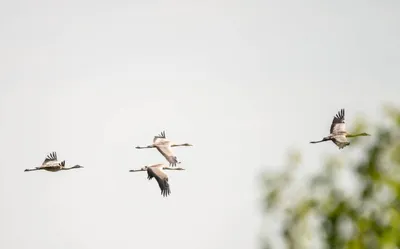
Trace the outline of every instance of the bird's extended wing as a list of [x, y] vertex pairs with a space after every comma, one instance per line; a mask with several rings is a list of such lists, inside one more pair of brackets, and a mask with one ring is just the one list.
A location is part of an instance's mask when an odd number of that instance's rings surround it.
[[162, 131], [161, 133], [153, 138], [153, 143], [157, 143], [162, 141], [166, 141], [165, 131]]
[[43, 162], [42, 165], [48, 164], [50, 162], [57, 161], [57, 153], [55, 152], [51, 152], [51, 153], [47, 155], [47, 156]]
[[172, 151], [169, 140], [165, 142], [161, 143], [155, 145], [157, 149], [165, 158], [170, 164], [170, 166], [176, 166], [177, 163], [179, 163], [177, 158]]
[[330, 129], [330, 133], [333, 134], [341, 134], [345, 132], [346, 131], [345, 126], [345, 111], [346, 110], [342, 109], [334, 116]]
[[163, 195], [165, 197], [169, 195], [171, 193], [170, 188], [168, 181], [168, 177], [163, 171], [156, 167], [150, 167], [147, 169], [148, 175], [148, 179], [152, 179], [153, 177], [157, 180], [159, 187], [161, 190], [161, 195]]
[[46, 163], [39, 167], [42, 168], [61, 168], [65, 166], [65, 161], [60, 162], [56, 161], [50, 161]]

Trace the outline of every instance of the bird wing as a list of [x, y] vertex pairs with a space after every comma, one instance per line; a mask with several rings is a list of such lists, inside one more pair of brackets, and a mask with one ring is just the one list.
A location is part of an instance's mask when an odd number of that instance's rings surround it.
[[165, 131], [162, 131], [161, 133], [153, 138], [153, 143], [157, 143], [161, 141], [168, 141], [166, 140]]
[[148, 178], [149, 180], [153, 178], [153, 177], [157, 180], [159, 187], [161, 190], [161, 195], [163, 195], [165, 197], [169, 195], [171, 191], [170, 192], [170, 187], [168, 181], [168, 176], [157, 166], [148, 167], [147, 171], [148, 173]]
[[152, 170], [150, 170], [150, 168], [163, 167], [163, 164], [156, 164], [154, 165], [153, 165], [147, 168], [148, 178], [148, 180], [150, 180], [155, 176], [155, 172]]
[[346, 110], [342, 109], [334, 116], [330, 129], [330, 133], [333, 134], [340, 134], [345, 132], [346, 131], [345, 126], [345, 111]]
[[54, 161], [51, 161], [47, 162], [48, 163], [42, 165], [42, 166], [39, 167], [41, 168], [60, 168], [64, 167], [65, 163], [65, 161], [60, 162]]
[[48, 154], [44, 161], [43, 160], [42, 166], [49, 163], [49, 162], [53, 162], [58, 160], [57, 157], [57, 153], [55, 152], [50, 152], [52, 153]]
[[165, 158], [170, 164], [170, 165], [174, 166], [178, 163], [178, 159], [177, 158], [174, 154], [172, 150], [170, 145], [171, 145], [170, 141], [166, 140], [160, 141], [160, 140], [156, 143], [154, 143], [154, 144], [157, 149]]

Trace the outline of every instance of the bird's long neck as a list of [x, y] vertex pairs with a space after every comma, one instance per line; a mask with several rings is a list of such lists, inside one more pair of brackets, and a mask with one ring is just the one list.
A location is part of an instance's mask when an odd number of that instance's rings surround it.
[[182, 146], [186, 146], [186, 144], [171, 144], [171, 147], [177, 147]]
[[64, 168], [66, 167], [61, 168], [61, 170], [69, 170], [77, 168], [74, 166], [72, 167]]
[[164, 170], [185, 170], [183, 168], [177, 167], [163, 167]]
[[351, 137], [366, 136], [368, 136], [364, 133], [354, 134], [350, 134], [348, 133], [347, 132], [346, 137], [352, 138]]

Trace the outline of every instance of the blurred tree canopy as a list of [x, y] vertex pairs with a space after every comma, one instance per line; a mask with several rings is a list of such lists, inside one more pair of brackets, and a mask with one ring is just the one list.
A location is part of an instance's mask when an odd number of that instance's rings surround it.
[[[306, 179], [299, 179], [300, 187], [296, 185], [296, 170], [301, 170], [301, 154], [293, 151], [284, 171], [271, 176], [271, 172], [264, 172], [262, 181], [264, 186], [263, 203], [265, 216], [282, 217], [281, 229], [280, 233], [286, 249], [318, 248], [341, 249], [400, 249], [400, 110], [392, 107], [386, 107], [385, 112], [385, 118], [376, 127], [371, 137], [365, 138], [352, 139], [350, 146], [346, 147], [347, 153], [342, 150], [334, 156], [327, 156], [323, 161], [320, 171]], [[267, 233], [262, 236], [264, 248], [272, 248], [269, 243], [273, 240]], [[354, 132], [365, 130], [365, 122], [361, 122], [348, 130]], [[347, 170], [348, 177], [343, 180], [341, 171]], [[367, 140], [368, 146], [361, 145]], [[351, 186], [342, 187], [343, 183]]]

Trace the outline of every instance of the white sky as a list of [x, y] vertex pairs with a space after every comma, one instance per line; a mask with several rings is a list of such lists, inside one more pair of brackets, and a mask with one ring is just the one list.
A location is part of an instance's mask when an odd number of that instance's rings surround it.
[[[374, 1], [288, 1], [170, 1], [113, 1], [73, 0], [69, 1], [19, 0], [0, 3], [0, 148], [3, 155], [0, 160], [0, 248], [14, 249], [29, 248], [53, 249], [130, 248], [218, 249], [223, 248], [257, 248], [261, 222], [258, 174], [263, 169], [280, 169], [288, 148], [300, 148], [304, 154], [304, 172], [318, 169], [321, 153], [343, 153], [330, 143], [313, 146], [307, 142], [327, 135], [332, 117], [340, 108], [345, 108], [348, 126], [359, 115], [375, 120], [384, 102], [399, 103], [400, 29], [400, 1]], [[154, 135], [165, 129], [167, 137], [178, 143], [192, 143], [195, 147], [175, 149], [187, 172], [169, 172], [172, 194], [167, 198], [162, 198], [157, 183], [146, 179], [146, 173], [128, 173], [129, 169], [165, 161], [156, 150], [135, 150], [134, 146], [150, 144]], [[56, 173], [38, 172], [23, 173], [23, 169], [38, 166], [50, 151], [57, 151], [58, 157], [69, 165], [82, 164], [84, 169]]]

